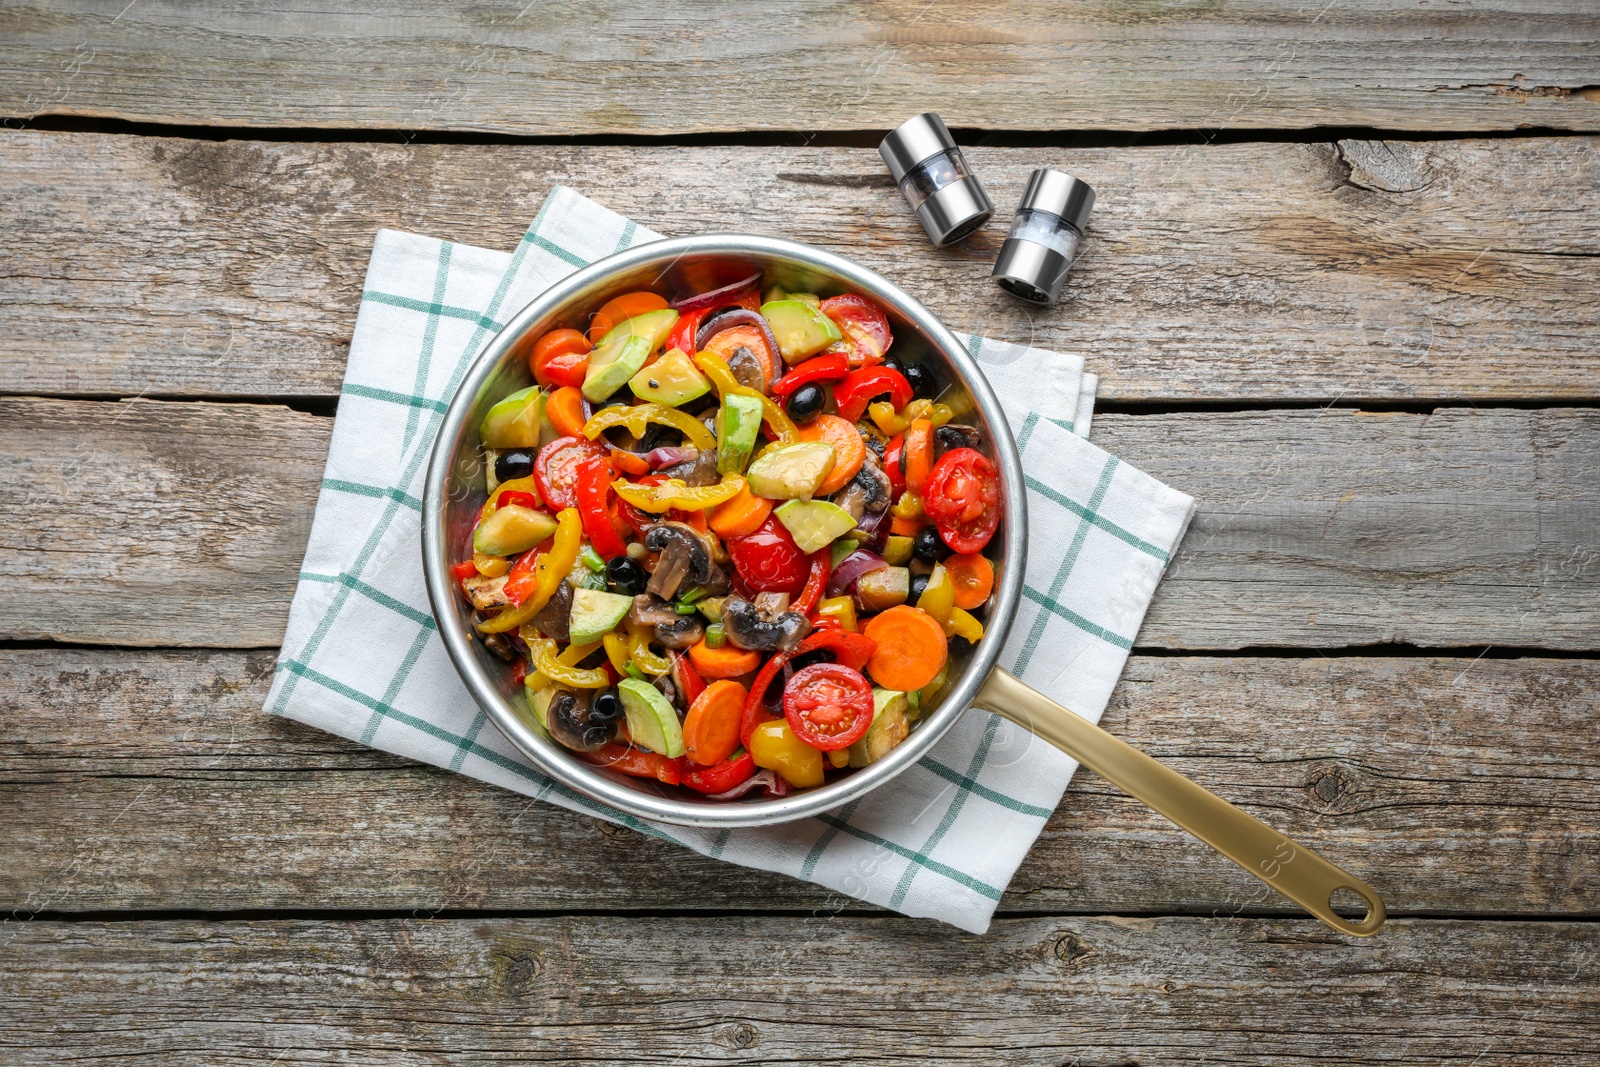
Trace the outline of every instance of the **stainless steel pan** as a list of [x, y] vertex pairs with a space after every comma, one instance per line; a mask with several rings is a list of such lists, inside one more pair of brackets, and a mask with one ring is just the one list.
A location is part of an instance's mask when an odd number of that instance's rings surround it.
[[[745, 235], [712, 235], [650, 242], [578, 270], [529, 304], [495, 336], [465, 376], [444, 417], [430, 461], [424, 498], [423, 555], [429, 596], [446, 648], [467, 686], [499, 731], [557, 782], [639, 818], [699, 827], [773, 825], [832, 810], [884, 784], [925, 755], [969, 706], [987, 709], [1024, 727], [1188, 830], [1335, 929], [1362, 937], [1376, 932], [1386, 918], [1382, 899], [1362, 881], [1026, 686], [995, 665], [1021, 596], [1027, 540], [1027, 520], [1019, 455], [996, 397], [977, 366], [947, 328], [916, 300], [882, 277], [841, 257], [792, 241]], [[646, 287], [670, 295], [705, 291], [758, 271], [787, 289], [830, 295], [847, 291], [868, 295], [886, 309], [894, 332], [896, 352], [916, 354], [951, 386], [943, 398], [982, 430], [984, 449], [1002, 474], [1004, 518], [989, 551], [997, 571], [996, 591], [985, 621], [987, 634], [964, 662], [951, 663], [950, 683], [936, 706], [888, 756], [824, 786], [778, 798], [750, 796], [735, 802], [716, 802], [586, 764], [529, 725], [525, 701], [506, 667], [473, 638], [472, 610], [455, 589], [450, 564], [469, 555], [472, 527], [485, 495], [484, 471], [476, 431], [490, 404], [531, 382], [525, 357], [535, 338], [556, 327], [585, 325], [590, 312], [612, 296]], [[1329, 895], [1344, 888], [1366, 901], [1367, 915], [1355, 922], [1334, 913]]]

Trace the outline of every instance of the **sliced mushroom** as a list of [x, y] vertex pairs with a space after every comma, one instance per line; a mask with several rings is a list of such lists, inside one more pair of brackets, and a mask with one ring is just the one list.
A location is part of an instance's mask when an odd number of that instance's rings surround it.
[[707, 595], [720, 595], [729, 589], [727, 574], [713, 561], [710, 545], [698, 532], [681, 522], [667, 521], [651, 526], [645, 538], [645, 548], [661, 553], [647, 589], [652, 594], [668, 601], [687, 585], [698, 585], [705, 589]]
[[878, 514], [886, 510], [892, 502], [892, 487], [888, 476], [870, 452], [866, 461], [848, 484], [831, 498], [832, 502], [849, 512], [858, 524], [866, 513]]
[[770, 616], [763, 613], [751, 602], [739, 596], [730, 596], [724, 604], [722, 621], [728, 641], [742, 649], [764, 651], [792, 651], [804, 638], [811, 628], [808, 619], [799, 613], [787, 611]]
[[629, 615], [630, 620], [637, 625], [653, 627], [655, 640], [667, 648], [684, 649], [698, 642], [704, 635], [704, 626], [696, 614], [681, 615], [669, 604], [652, 594], [646, 593], [635, 597]]
[[668, 649], [682, 650], [696, 644], [704, 637], [705, 627], [696, 614], [675, 615], [675, 621], [669, 625], [664, 623], [655, 625], [655, 637], [658, 642]]
[[741, 384], [765, 394], [770, 384], [767, 380], [764, 369], [758, 357], [746, 345], [737, 346], [727, 363], [736, 380]]
[[482, 637], [484, 647], [502, 661], [511, 662], [517, 657], [517, 650], [510, 640], [504, 633], [489, 633]]
[[570, 581], [563, 580], [545, 607], [530, 620], [531, 624], [547, 637], [560, 641], [567, 641], [570, 636], [570, 619], [573, 591]]
[[490, 611], [509, 605], [510, 601], [504, 592], [507, 576], [489, 577], [480, 575], [462, 580], [463, 588], [473, 606], [481, 611]]
[[662, 469], [660, 473], [669, 479], [679, 479], [691, 487], [703, 487], [717, 484], [720, 480], [717, 465], [716, 452], [707, 450], [698, 452], [695, 458]]
[[587, 690], [580, 696], [564, 690], [555, 693], [551, 698], [545, 716], [546, 726], [553, 739], [565, 747], [580, 752], [593, 752], [602, 748], [613, 740], [617, 732], [616, 720], [600, 722], [592, 715], [591, 695]]
[[671, 625], [676, 622], [679, 616], [673, 607], [654, 595], [647, 593], [635, 596], [628, 618], [636, 625], [641, 626]]
[[978, 449], [981, 440], [981, 434], [975, 427], [959, 424], [948, 424], [937, 428], [934, 433], [935, 457], [942, 456], [945, 452], [962, 447]]

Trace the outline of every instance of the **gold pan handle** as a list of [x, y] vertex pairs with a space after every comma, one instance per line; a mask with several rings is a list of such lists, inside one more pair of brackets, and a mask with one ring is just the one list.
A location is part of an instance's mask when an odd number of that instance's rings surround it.
[[[1334, 929], [1353, 936], [1371, 936], [1383, 925], [1386, 915], [1383, 899], [1365, 882], [1298, 844], [1153, 758], [1023, 684], [1003, 669], [995, 668], [973, 702], [1004, 717], [1065, 752], [1097, 774], [1190, 832]], [[1330, 895], [1343, 888], [1363, 898], [1369, 912], [1355, 923], [1333, 912]]]

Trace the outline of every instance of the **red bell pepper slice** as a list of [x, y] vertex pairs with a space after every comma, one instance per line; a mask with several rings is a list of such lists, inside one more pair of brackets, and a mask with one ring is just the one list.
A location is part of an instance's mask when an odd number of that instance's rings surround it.
[[451, 570], [453, 576], [459, 582], [479, 576], [479, 572], [474, 561], [468, 560], [454, 565]]
[[845, 378], [850, 374], [848, 359], [843, 354], [816, 356], [799, 364], [772, 385], [771, 392], [780, 399], [785, 399], [804, 385], [825, 381], [834, 381]]
[[891, 497], [897, 501], [905, 490], [904, 449], [906, 436], [902, 433], [891, 439], [886, 447], [883, 459], [883, 468], [891, 483]]
[[671, 676], [681, 692], [685, 706], [692, 706], [706, 688], [706, 683], [687, 656], [676, 651], [669, 650], [669, 657], [671, 665]]
[[875, 366], [853, 371], [834, 387], [834, 397], [840, 417], [853, 423], [859, 420], [866, 411], [869, 402], [886, 393], [897, 412], [912, 400], [913, 390], [904, 375], [891, 367]]
[[708, 795], [722, 793], [746, 781], [754, 775], [756, 768], [752, 755], [742, 750], [719, 763], [709, 767], [688, 764], [689, 770], [682, 775], [682, 785]]
[[767, 688], [790, 658], [787, 653], [777, 652], [769, 659], [752, 682], [747, 699], [740, 727], [740, 742], [747, 747], [756, 727], [768, 718], [763, 703]]
[[579, 464], [577, 482], [577, 503], [584, 531], [595, 550], [603, 558], [609, 560], [626, 552], [626, 545], [613, 526], [607, 500], [611, 490], [612, 467], [609, 457], [594, 457]]
[[691, 356], [696, 353], [695, 338], [700, 324], [711, 309], [703, 309], [681, 314], [668, 335], [665, 346], [668, 351], [675, 348]]
[[669, 758], [656, 753], [648, 752], [613, 742], [596, 752], [587, 754], [579, 753], [579, 757], [595, 765], [636, 777], [651, 778], [668, 785], [679, 785], [682, 779], [682, 757]]
[[516, 505], [532, 509], [537, 509], [539, 505], [536, 497], [531, 493], [524, 491], [509, 490], [500, 494], [497, 500], [497, 507]]
[[519, 606], [537, 586], [536, 566], [537, 558], [551, 545], [548, 541], [543, 544], [522, 554], [516, 561], [508, 573], [503, 592], [513, 606]]
[[809, 616], [821, 599], [831, 573], [831, 546], [819, 550], [812, 554], [810, 574], [798, 600], [792, 605], [790, 610]]
[[877, 648], [877, 643], [866, 635], [829, 627], [816, 630], [803, 641], [796, 650], [796, 656], [821, 649], [832, 653], [837, 664], [862, 672]]

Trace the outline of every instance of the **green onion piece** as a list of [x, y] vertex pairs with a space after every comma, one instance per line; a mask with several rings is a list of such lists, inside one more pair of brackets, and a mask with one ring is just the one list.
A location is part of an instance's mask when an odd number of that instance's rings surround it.
[[630, 661], [625, 666], [626, 673], [636, 680], [647, 680], [645, 675], [641, 669], [634, 663]]
[[707, 647], [713, 649], [723, 648], [726, 638], [725, 628], [720, 622], [707, 626], [704, 637]]
[[678, 599], [679, 605], [692, 605], [705, 596], [707, 591], [704, 587], [694, 586], [682, 594]]
[[592, 545], [585, 545], [580, 555], [580, 560], [591, 572], [602, 573], [606, 568], [606, 563], [595, 550]]
[[673, 606], [676, 613], [683, 616], [695, 614], [697, 610], [693, 604], [684, 603], [680, 603]]

